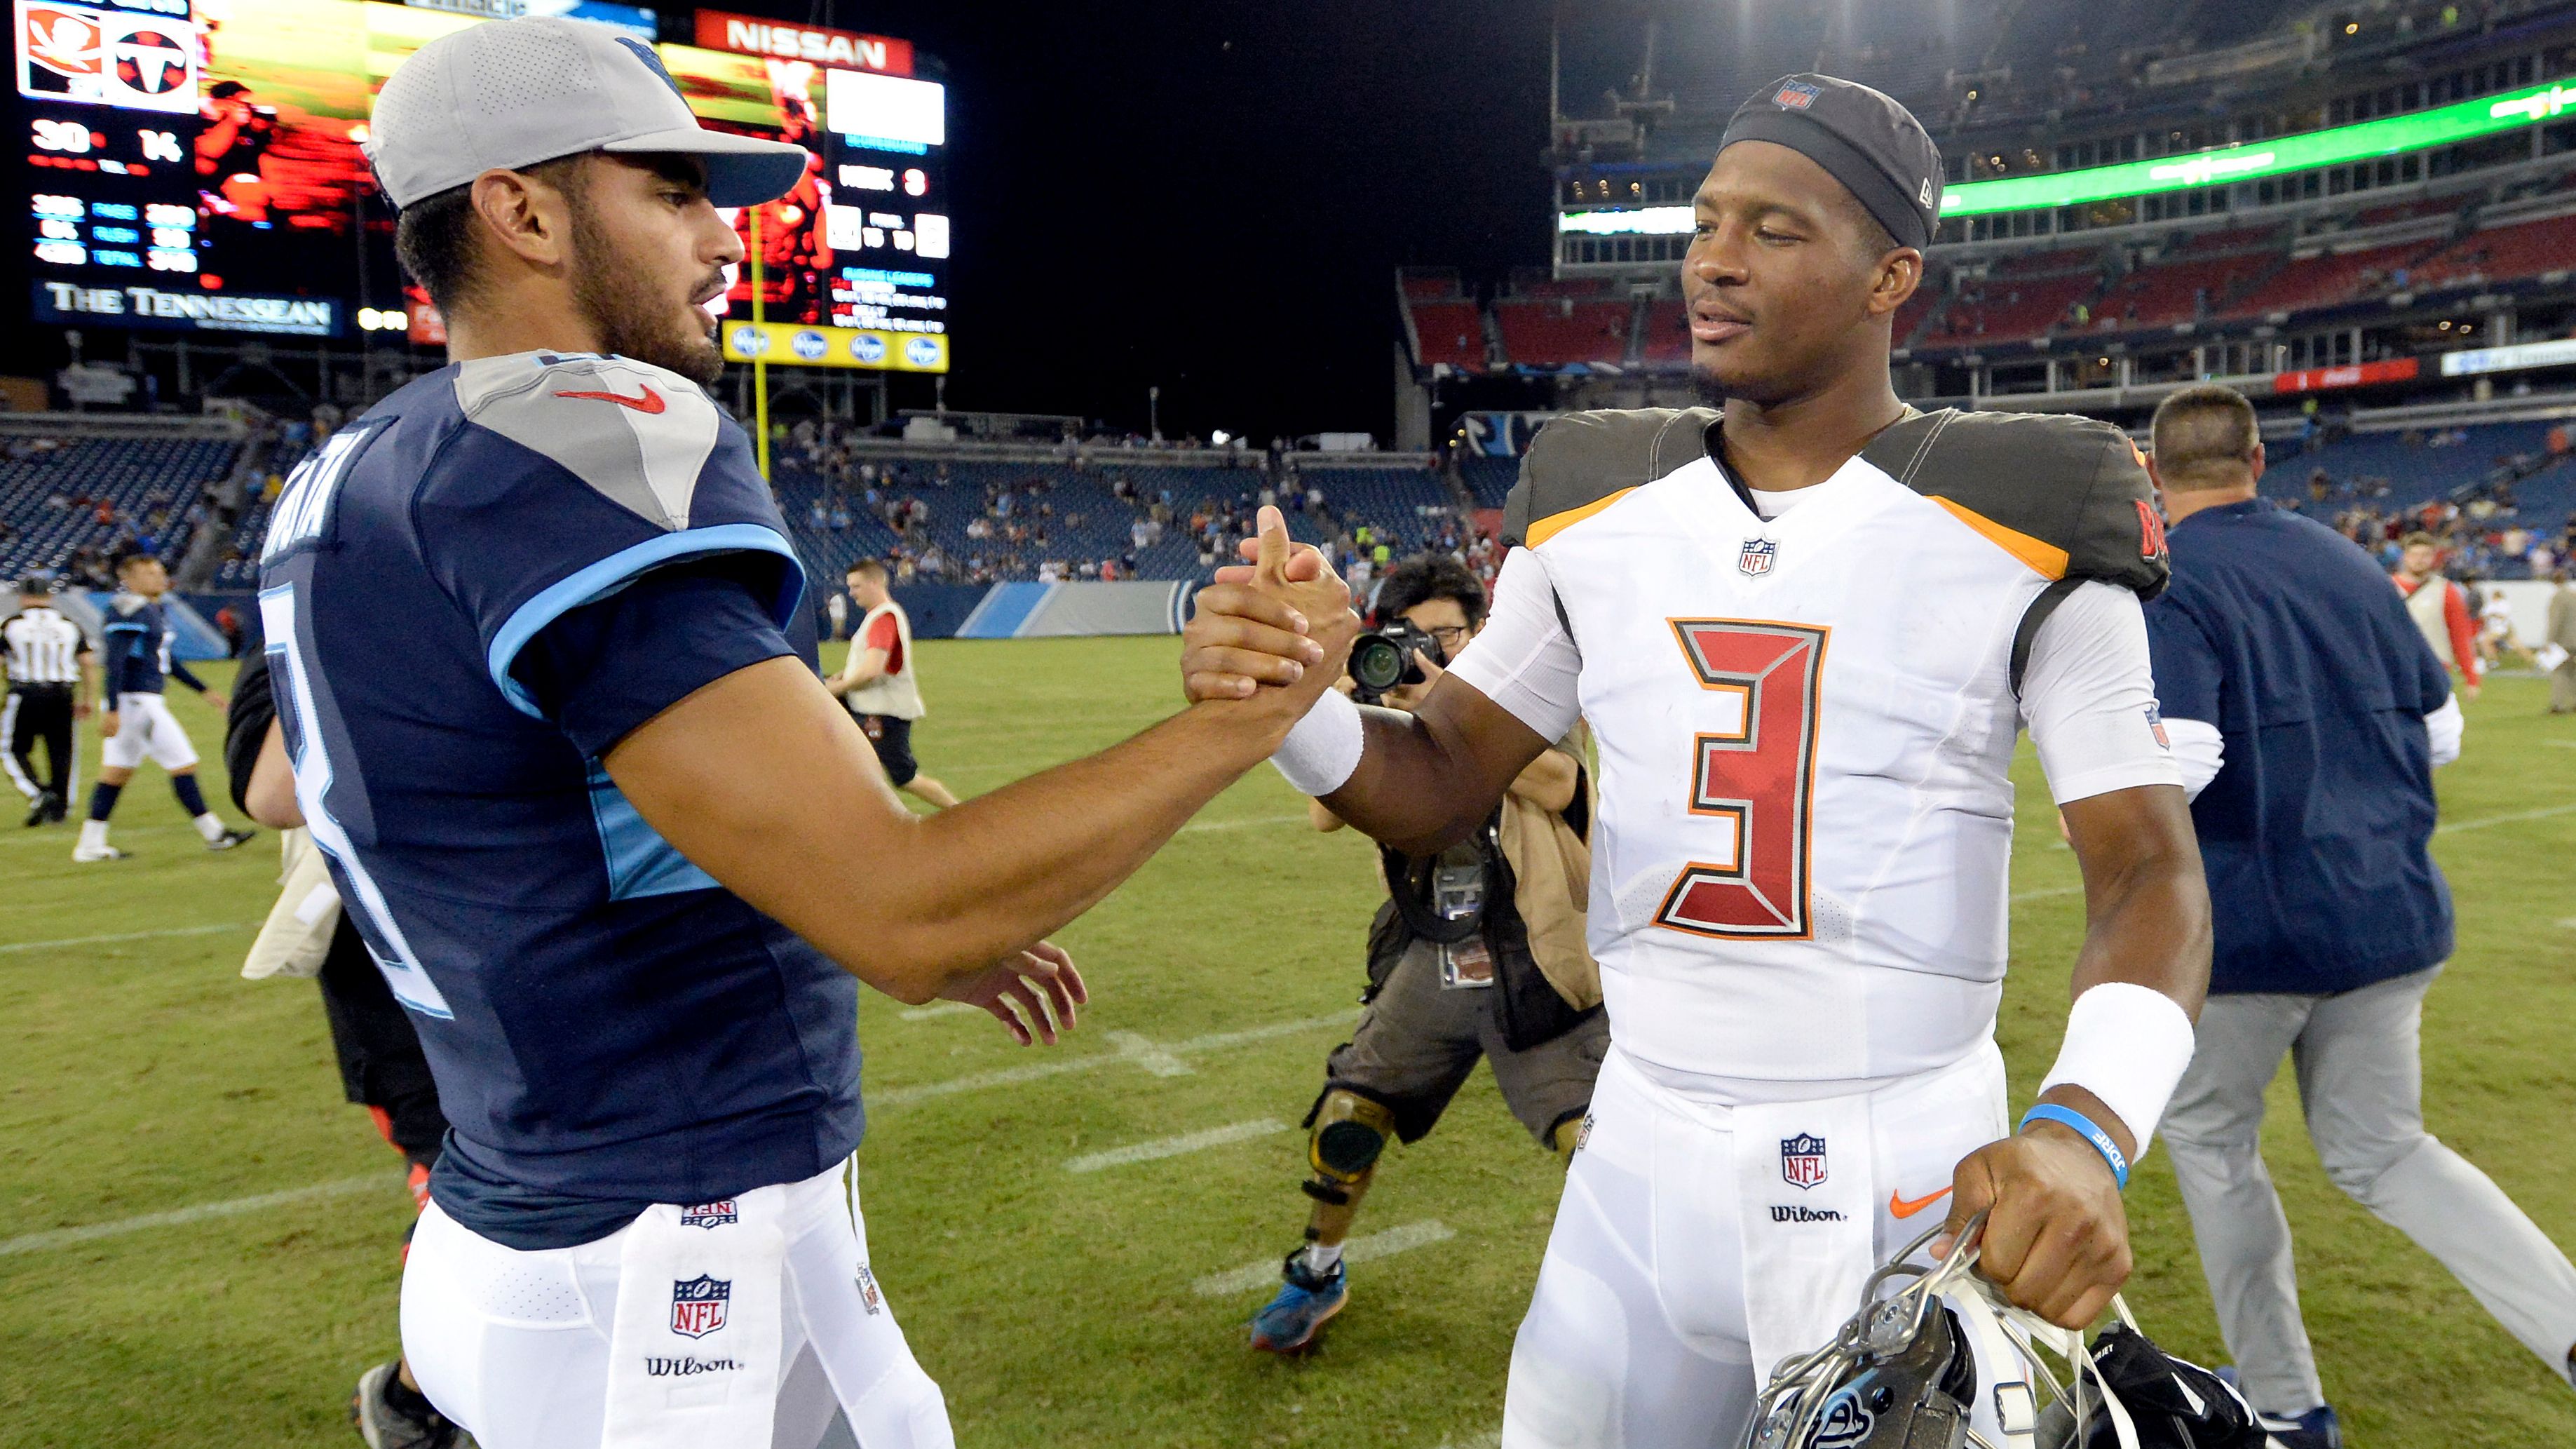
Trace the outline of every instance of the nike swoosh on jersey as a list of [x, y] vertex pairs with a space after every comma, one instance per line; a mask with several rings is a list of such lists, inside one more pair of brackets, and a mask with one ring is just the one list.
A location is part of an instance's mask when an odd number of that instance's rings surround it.
[[1892, 1190], [1889, 1205], [1892, 1215], [1899, 1219], [1910, 1218], [1949, 1194], [1952, 1188], [1946, 1186], [1932, 1194], [1909, 1201], [1904, 1199]]
[[664, 398], [648, 384], [640, 384], [641, 397], [631, 397], [611, 391], [559, 391], [553, 394], [559, 398], [609, 401], [648, 414], [658, 414], [664, 412], [667, 405]]

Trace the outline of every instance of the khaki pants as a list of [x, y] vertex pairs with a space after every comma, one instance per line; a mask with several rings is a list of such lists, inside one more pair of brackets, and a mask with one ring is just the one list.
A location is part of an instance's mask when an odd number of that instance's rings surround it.
[[2552, 674], [2549, 708], [2552, 712], [2576, 712], [2576, 656], [2558, 665]]

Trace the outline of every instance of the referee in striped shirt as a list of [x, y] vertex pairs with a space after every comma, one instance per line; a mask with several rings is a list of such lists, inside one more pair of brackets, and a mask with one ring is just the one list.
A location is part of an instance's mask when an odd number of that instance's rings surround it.
[[[6, 736], [8, 778], [31, 802], [24, 824], [30, 827], [63, 821], [75, 784], [74, 720], [89, 711], [79, 694], [93, 652], [81, 629], [52, 607], [53, 587], [46, 575], [30, 573], [19, 586], [19, 611], [0, 624], [0, 643], [5, 643], [9, 687], [5, 705], [0, 707], [0, 736]], [[35, 775], [34, 752], [40, 740], [47, 748], [48, 779], [40, 786]]]

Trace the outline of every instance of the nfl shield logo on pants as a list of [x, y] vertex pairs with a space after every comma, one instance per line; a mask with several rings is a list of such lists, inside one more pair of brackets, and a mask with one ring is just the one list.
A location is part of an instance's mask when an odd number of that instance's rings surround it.
[[1827, 1180], [1825, 1139], [1809, 1134], [1801, 1134], [1781, 1141], [1780, 1147], [1783, 1177], [1786, 1182], [1803, 1190], [1813, 1188]]
[[699, 1339], [725, 1327], [731, 1282], [702, 1275], [694, 1279], [674, 1282], [670, 1327], [675, 1334]]
[[1775, 540], [1754, 538], [1744, 540], [1738, 563], [1740, 572], [1749, 577], [1765, 576], [1771, 569], [1779, 546]]

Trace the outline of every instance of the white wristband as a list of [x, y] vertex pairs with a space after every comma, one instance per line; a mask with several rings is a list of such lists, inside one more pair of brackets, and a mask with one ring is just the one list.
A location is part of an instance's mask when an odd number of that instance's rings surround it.
[[1347, 782], [1358, 766], [1365, 744], [1362, 717], [1351, 698], [1328, 688], [1292, 729], [1270, 759], [1294, 789], [1315, 798], [1332, 793]]
[[2194, 1024], [2179, 1004], [2161, 992], [2134, 983], [2106, 982], [2086, 989], [2073, 1004], [2059, 1057], [2039, 1089], [2043, 1093], [2060, 1084], [2080, 1086], [2101, 1100], [2128, 1129], [2137, 1148], [2131, 1160], [2142, 1159], [2159, 1119], [2194, 1053]]

